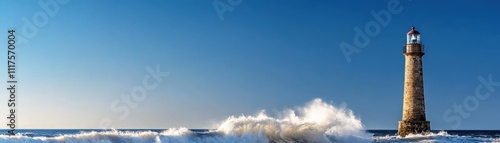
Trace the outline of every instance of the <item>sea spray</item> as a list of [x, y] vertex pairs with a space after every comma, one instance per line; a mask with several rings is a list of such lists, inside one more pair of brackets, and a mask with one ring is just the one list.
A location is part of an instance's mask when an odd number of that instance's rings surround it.
[[351, 142], [354, 138], [355, 142], [364, 141], [370, 142], [370, 135], [364, 131], [363, 126], [360, 120], [356, 118], [351, 110], [344, 108], [339, 108], [325, 102], [320, 99], [315, 99], [302, 107], [300, 107], [294, 110], [290, 109], [284, 111], [282, 118], [275, 118], [267, 116], [263, 110], [256, 116], [243, 116], [236, 117], [232, 116], [228, 118], [220, 124], [217, 131], [227, 135], [237, 134], [235, 135], [260, 134], [264, 134], [272, 142], [319, 142], [323, 143], [336, 142]]
[[0, 135], [0, 142], [65, 142], [70, 143], [77, 142], [92, 143], [90, 142], [104, 143], [127, 142], [152, 143], [233, 143], [266, 143], [270, 142], [277, 143], [313, 143], [348, 142], [371, 142], [371, 136], [363, 130], [363, 126], [360, 120], [354, 116], [353, 112], [349, 109], [336, 107], [319, 99], [315, 99], [302, 107], [284, 110], [280, 117], [273, 117], [269, 116], [263, 111], [254, 116], [231, 116], [216, 126], [214, 130], [207, 130], [204, 132], [190, 130], [186, 128], [171, 128], [161, 132], [147, 131], [120, 131], [116, 130], [106, 131], [96, 131], [82, 132], [75, 134], [65, 134], [53, 136], [52, 137], [20, 134], [12, 136]]

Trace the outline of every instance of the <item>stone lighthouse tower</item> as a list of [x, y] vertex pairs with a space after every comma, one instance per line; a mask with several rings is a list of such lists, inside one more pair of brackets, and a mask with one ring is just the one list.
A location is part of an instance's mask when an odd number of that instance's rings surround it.
[[407, 34], [406, 44], [403, 50], [403, 54], [405, 57], [405, 68], [404, 89], [404, 93], [403, 114], [402, 119], [399, 123], [398, 130], [398, 135], [403, 136], [413, 133], [424, 133], [430, 131], [430, 122], [426, 120], [425, 107], [424, 96], [423, 77], [422, 62], [422, 58], [424, 54], [424, 47], [421, 42], [420, 37], [420, 33], [414, 29], [416, 28], [412, 26], [412, 28]]

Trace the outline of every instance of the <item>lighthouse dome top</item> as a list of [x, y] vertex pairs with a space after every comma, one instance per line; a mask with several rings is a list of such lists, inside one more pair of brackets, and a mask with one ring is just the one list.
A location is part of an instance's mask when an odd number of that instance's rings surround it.
[[417, 31], [416, 31], [414, 26], [412, 26], [412, 29], [407, 33], [408, 35], [413, 34], [421, 34]]

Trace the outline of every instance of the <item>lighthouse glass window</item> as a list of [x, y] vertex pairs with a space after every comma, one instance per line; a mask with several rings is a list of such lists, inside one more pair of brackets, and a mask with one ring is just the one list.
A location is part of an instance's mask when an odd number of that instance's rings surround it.
[[411, 44], [416, 43], [420, 44], [420, 35], [418, 34], [411, 34], [407, 35], [407, 43]]

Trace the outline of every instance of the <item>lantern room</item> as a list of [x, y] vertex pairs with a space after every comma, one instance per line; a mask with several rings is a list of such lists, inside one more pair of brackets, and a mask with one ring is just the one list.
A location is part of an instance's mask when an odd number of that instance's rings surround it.
[[407, 44], [421, 44], [420, 35], [420, 33], [419, 32], [415, 30], [415, 27], [411, 27], [413, 28], [407, 33]]

